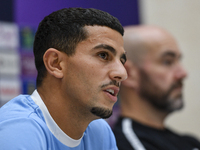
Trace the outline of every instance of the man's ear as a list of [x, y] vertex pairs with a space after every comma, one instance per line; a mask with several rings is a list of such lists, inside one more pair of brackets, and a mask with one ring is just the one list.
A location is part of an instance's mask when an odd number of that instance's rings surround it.
[[61, 66], [62, 59], [63, 55], [62, 52], [59, 51], [53, 48], [49, 48], [45, 53], [43, 56], [43, 58], [44, 64], [48, 72], [52, 75], [57, 78], [62, 78], [63, 76], [63, 70]]
[[138, 82], [139, 78], [137, 68], [130, 60], [127, 60], [125, 64], [126, 65], [124, 65], [128, 75], [127, 79], [122, 82], [122, 85], [128, 87], [128, 88], [137, 89], [138, 87]]

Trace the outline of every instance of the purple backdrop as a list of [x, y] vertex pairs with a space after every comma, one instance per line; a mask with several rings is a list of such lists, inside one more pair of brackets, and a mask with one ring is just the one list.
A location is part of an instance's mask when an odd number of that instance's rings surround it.
[[15, 0], [14, 3], [14, 10], [15, 8], [14, 13], [15, 22], [19, 24], [20, 25], [29, 25], [37, 27], [39, 23], [44, 17], [52, 12], [62, 8], [69, 7], [75, 7], [92, 8], [96, 8], [105, 11], [118, 18], [122, 25], [138, 24], [139, 23], [138, 4], [138, 0]]

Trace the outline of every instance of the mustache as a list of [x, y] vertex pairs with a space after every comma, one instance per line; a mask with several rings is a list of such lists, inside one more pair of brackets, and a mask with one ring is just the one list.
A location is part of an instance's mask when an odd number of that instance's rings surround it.
[[178, 81], [172, 85], [171, 89], [175, 89], [176, 88], [184, 86], [183, 85], [183, 84], [182, 80], [180, 80]]
[[120, 86], [120, 83], [115, 80], [111, 80], [109, 83], [105, 84], [104, 84], [100, 87], [103, 88], [110, 85], [114, 85], [118, 87]]
[[182, 89], [183, 85], [183, 81], [181, 80], [178, 81], [172, 85], [170, 89], [168, 90], [167, 94], [171, 93], [174, 89], [181, 87]]

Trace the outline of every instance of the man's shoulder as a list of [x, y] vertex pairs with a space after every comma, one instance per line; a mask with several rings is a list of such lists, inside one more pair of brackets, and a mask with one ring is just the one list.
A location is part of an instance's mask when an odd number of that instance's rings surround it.
[[4, 121], [9, 120], [20, 118], [30, 118], [34, 116], [34, 114], [36, 114], [35, 116], [42, 118], [43, 117], [40, 117], [41, 112], [40, 111], [38, 105], [37, 106], [31, 98], [30, 95], [19, 95], [11, 100], [5, 104], [0, 108], [0, 123]]
[[0, 143], [4, 145], [1, 146], [9, 149], [15, 149], [15, 147], [23, 147], [35, 149], [39, 149], [38, 145], [39, 146], [46, 147], [46, 143], [44, 139], [49, 138], [50, 133], [48, 129], [45, 124], [44, 120], [40, 116], [40, 112], [39, 108], [30, 97], [29, 95], [19, 95], [1, 107], [0, 112]]
[[110, 127], [108, 123], [103, 119], [98, 119], [93, 121], [89, 124], [88, 128], [95, 130], [96, 128], [98, 131], [103, 130], [108, 130], [109, 129], [110, 131]]
[[28, 118], [24, 117], [19, 117], [17, 118], [11, 118], [0, 122], [0, 143], [2, 144], [1, 146], [6, 149], [6, 148], [9, 149], [21, 148], [34, 149], [38, 149], [41, 147], [46, 147], [47, 143], [47, 138], [51, 137], [49, 136], [50, 132], [48, 132], [47, 128], [44, 127], [44, 126], [33, 119]]
[[117, 150], [115, 138], [113, 133], [108, 123], [103, 119], [98, 119], [93, 121], [92, 121], [87, 128], [84, 134], [84, 139], [85, 143], [92, 143], [93, 149], [104, 149], [113, 150]]
[[95, 120], [90, 123], [85, 132], [85, 134], [91, 136], [89, 137], [94, 137], [96, 138], [98, 134], [98, 139], [101, 138], [110, 138], [108, 137], [112, 138], [114, 137], [113, 133], [108, 123], [103, 119], [97, 119], [99, 120]]
[[186, 134], [188, 135], [184, 135], [181, 137], [185, 140], [184, 141], [190, 142], [189, 143], [194, 146], [198, 146], [199, 149], [200, 147], [200, 140], [196, 137], [194, 135]]

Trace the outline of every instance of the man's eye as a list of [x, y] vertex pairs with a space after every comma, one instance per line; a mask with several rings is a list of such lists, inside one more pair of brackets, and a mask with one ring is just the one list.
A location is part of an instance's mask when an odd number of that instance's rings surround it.
[[171, 66], [173, 63], [173, 61], [171, 60], [163, 60], [163, 62], [162, 63], [167, 66]]
[[108, 53], [104, 52], [97, 54], [103, 59], [108, 60]]
[[121, 63], [124, 65], [126, 61], [125, 59], [121, 59]]

